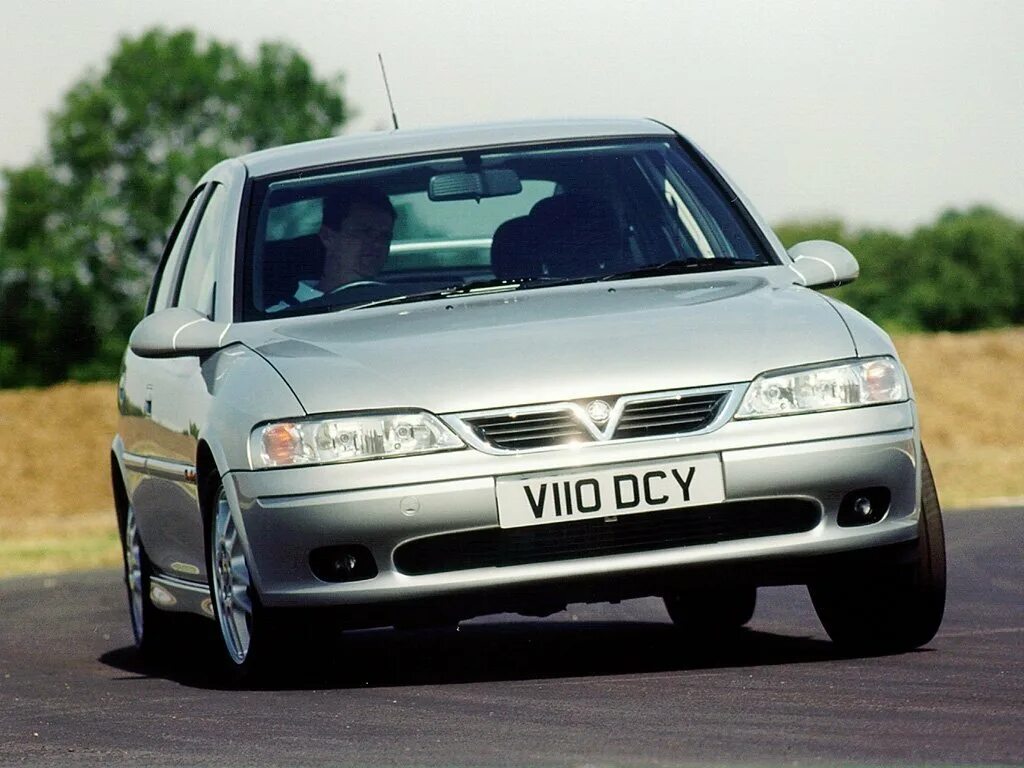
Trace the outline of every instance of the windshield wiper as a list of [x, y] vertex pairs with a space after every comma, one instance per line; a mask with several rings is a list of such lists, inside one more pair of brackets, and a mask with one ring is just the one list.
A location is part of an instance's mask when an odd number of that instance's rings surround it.
[[514, 280], [501, 279], [481, 280], [432, 290], [401, 295], [347, 307], [344, 309], [362, 309], [372, 307], [414, 302], [467, 294], [513, 291], [534, 280], [534, 277]]
[[727, 258], [717, 258], [712, 260], [684, 261], [677, 260], [629, 271], [605, 275], [590, 275], [571, 277], [536, 276], [519, 278], [478, 280], [433, 290], [400, 295], [343, 308], [348, 310], [417, 302], [463, 295], [482, 294], [562, 286], [657, 275], [705, 271], [712, 269], [726, 269], [765, 265], [751, 260]]
[[688, 260], [678, 259], [635, 269], [611, 274], [602, 277], [601, 281], [635, 278], [674, 274], [682, 274], [723, 270], [753, 267], [766, 266], [764, 262], [728, 257], [717, 257], [710, 259]]
[[[349, 310], [417, 302], [463, 295], [494, 293], [596, 282], [672, 274], [679, 274], [762, 266], [766, 264], [747, 259], [723, 258], [692, 260], [673, 260], [659, 264], [606, 275], [590, 275], [567, 278], [540, 276], [506, 279], [495, 279], [479, 280], [432, 290], [400, 295], [342, 308]], [[328, 309], [338, 309], [332, 306]]]

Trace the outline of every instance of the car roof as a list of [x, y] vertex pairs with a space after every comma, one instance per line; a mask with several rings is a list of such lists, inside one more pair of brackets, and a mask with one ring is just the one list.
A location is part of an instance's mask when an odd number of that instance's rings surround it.
[[515, 143], [535, 143], [570, 139], [662, 135], [673, 135], [673, 131], [662, 123], [649, 119], [625, 118], [538, 120], [453, 126], [424, 129], [405, 129], [336, 137], [283, 146], [251, 153], [238, 158], [247, 168], [250, 175], [257, 177], [276, 174], [291, 170], [368, 159], [374, 159]]

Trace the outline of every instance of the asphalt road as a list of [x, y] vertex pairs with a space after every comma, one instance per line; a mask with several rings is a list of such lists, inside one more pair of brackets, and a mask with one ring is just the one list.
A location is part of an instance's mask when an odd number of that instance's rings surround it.
[[169, 669], [146, 669], [132, 648], [119, 573], [106, 572], [0, 581], [0, 765], [517, 765], [941, 763], [1024, 763], [1024, 509], [946, 513], [951, 588], [945, 621], [937, 638], [923, 651], [884, 657], [840, 658], [827, 641], [802, 588], [762, 589], [754, 621], [735, 641], [713, 647], [687, 647], [672, 628], [659, 601], [642, 599], [613, 606], [572, 606], [570, 611], [542, 620], [503, 616], [464, 623], [458, 631], [369, 631], [347, 634], [328, 654], [299, 661], [264, 688], [240, 691], [220, 690], [190, 649], [187, 662]]

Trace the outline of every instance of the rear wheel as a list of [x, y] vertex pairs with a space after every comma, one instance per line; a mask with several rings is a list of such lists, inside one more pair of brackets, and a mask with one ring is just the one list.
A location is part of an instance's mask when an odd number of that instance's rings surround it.
[[720, 634], [724, 632], [735, 631], [750, 621], [754, 613], [756, 602], [756, 586], [739, 586], [718, 589], [692, 590], [673, 593], [664, 597], [665, 606], [673, 622], [677, 625], [692, 629], [695, 634]]
[[934, 637], [941, 623], [944, 611], [946, 588], [946, 568], [944, 538], [940, 507], [932, 474], [927, 459], [922, 452], [922, 485], [916, 557], [914, 563], [884, 566], [871, 573], [858, 573], [810, 584], [809, 591], [814, 607], [829, 637], [839, 646], [858, 652], [896, 652], [909, 650], [926, 644]]
[[152, 568], [143, 546], [134, 507], [130, 503], [126, 504], [122, 534], [124, 568], [130, 620], [135, 645], [148, 660], [161, 660], [175, 644], [181, 632], [180, 617], [161, 610], [153, 604], [151, 596], [151, 584]]

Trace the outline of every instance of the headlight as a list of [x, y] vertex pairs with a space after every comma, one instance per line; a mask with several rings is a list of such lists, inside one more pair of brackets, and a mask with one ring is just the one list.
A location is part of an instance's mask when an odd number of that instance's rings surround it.
[[736, 419], [758, 418], [851, 408], [904, 401], [908, 399], [908, 387], [901, 367], [895, 359], [888, 357], [880, 357], [786, 372], [771, 372], [760, 375], [751, 384], [735, 416]]
[[254, 468], [263, 468], [344, 462], [418, 454], [463, 448], [465, 444], [437, 418], [425, 412], [397, 412], [270, 423], [257, 427], [250, 436], [250, 455]]

